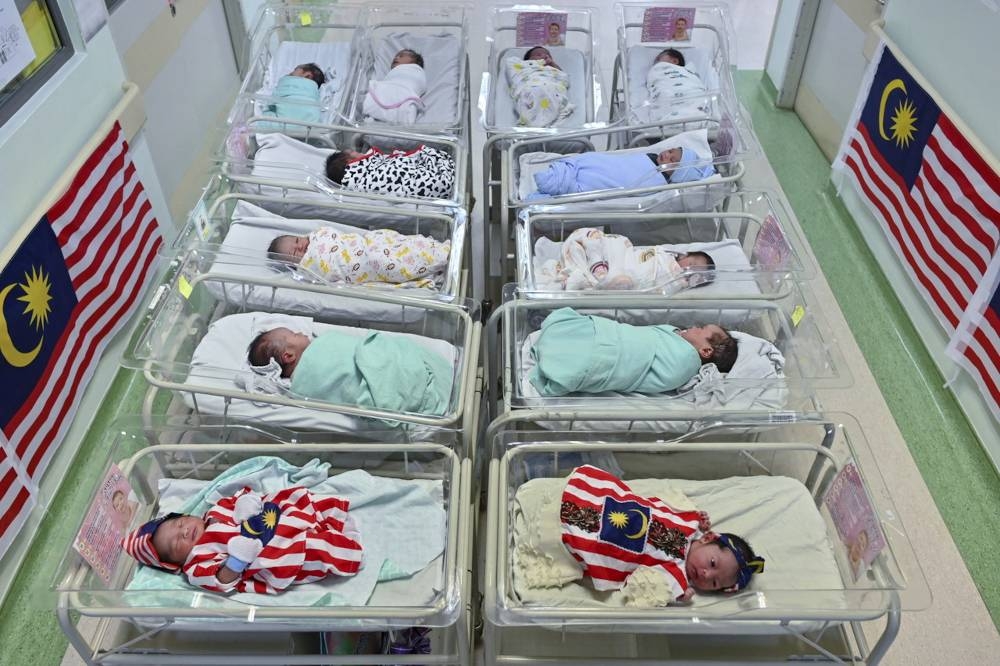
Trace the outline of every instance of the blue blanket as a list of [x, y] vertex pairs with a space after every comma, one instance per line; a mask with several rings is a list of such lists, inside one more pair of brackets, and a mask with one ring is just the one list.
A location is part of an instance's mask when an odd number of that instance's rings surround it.
[[677, 389], [698, 373], [701, 363], [697, 349], [679, 335], [676, 328], [668, 325], [634, 326], [595, 316], [584, 316], [570, 308], [561, 308], [551, 313], [542, 324], [541, 332], [531, 352], [537, 364], [528, 378], [542, 396], [559, 396], [571, 393], [630, 392], [656, 394]]
[[359, 406], [397, 412], [440, 416], [446, 413], [450, 402], [452, 369], [442, 357], [405, 338], [373, 331], [363, 338], [330, 331], [315, 338], [304, 351], [292, 375], [291, 390], [294, 395], [339, 404]]
[[555, 161], [545, 170], [534, 175], [534, 179], [539, 193], [552, 196], [608, 189], [655, 187], [666, 185], [666, 180], [646, 153], [615, 154], [598, 152], [588, 152], [579, 155]]

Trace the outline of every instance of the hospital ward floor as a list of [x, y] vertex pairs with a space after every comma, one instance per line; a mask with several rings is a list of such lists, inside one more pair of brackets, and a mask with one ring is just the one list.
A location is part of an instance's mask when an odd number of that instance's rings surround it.
[[[782, 188], [824, 273], [810, 286], [840, 346], [854, 381], [851, 388], [821, 391], [820, 398], [828, 410], [853, 414], [863, 427], [917, 553], [934, 599], [926, 611], [904, 613], [900, 633], [883, 664], [995, 663], [1000, 643], [995, 623], [1000, 617], [1000, 482], [956, 404], [879, 269], [829, 183], [829, 165], [794, 113], [775, 109], [773, 90], [759, 71], [743, 71], [737, 85], [771, 165], [763, 160], [751, 166], [751, 187]], [[103, 433], [118, 415], [139, 413], [144, 387], [136, 373], [121, 371], [118, 376], [42, 526], [0, 615], [0, 660], [1, 664], [43, 666], [80, 663], [68, 646], [55, 620], [51, 580], [79, 514], [105, 461]]]

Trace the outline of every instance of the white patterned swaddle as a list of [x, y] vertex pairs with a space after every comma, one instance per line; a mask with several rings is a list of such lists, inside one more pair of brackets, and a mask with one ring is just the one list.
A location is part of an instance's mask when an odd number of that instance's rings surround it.
[[543, 127], [550, 126], [569, 117], [575, 108], [570, 102], [568, 93], [570, 82], [569, 75], [565, 72], [536, 60], [523, 60], [512, 57], [505, 60], [505, 70], [519, 124], [532, 127]]
[[299, 264], [331, 281], [357, 284], [372, 283], [390, 284], [408, 288], [438, 288], [448, 267], [451, 245], [451, 240], [441, 241], [420, 235], [404, 235], [390, 229], [379, 229], [361, 233], [343, 233], [329, 227], [323, 227], [309, 234], [309, 245]]
[[698, 98], [693, 96], [706, 94], [706, 87], [697, 74], [682, 66], [664, 62], [656, 62], [650, 68], [647, 74], [646, 86], [650, 104], [650, 120], [655, 121], [664, 119], [704, 115], [709, 112], [709, 101], [707, 97]]

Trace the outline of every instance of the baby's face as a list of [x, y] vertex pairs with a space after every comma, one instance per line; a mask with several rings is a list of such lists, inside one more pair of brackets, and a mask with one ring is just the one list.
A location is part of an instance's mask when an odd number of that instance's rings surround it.
[[685, 254], [680, 256], [677, 260], [678, 265], [682, 268], [695, 268], [693, 269], [702, 268], [706, 268], [708, 264], [707, 260], [703, 257], [699, 255], [693, 255]]
[[680, 65], [680, 61], [677, 57], [672, 54], [666, 53], [662, 53], [656, 58], [656, 62], [663, 62], [672, 64], [676, 65]]
[[390, 68], [394, 68], [399, 65], [406, 64], [416, 64], [416, 60], [409, 51], [401, 51], [394, 55]]
[[686, 575], [691, 586], [696, 590], [704, 592], [719, 592], [731, 587], [736, 584], [739, 566], [734, 554], [727, 548], [723, 547], [716, 541], [707, 541], [703, 538], [691, 544], [685, 561]]
[[691, 344], [697, 349], [701, 349], [712, 346], [712, 340], [726, 335], [722, 328], [716, 325], [705, 325], [707, 326], [693, 327], [679, 331], [679, 335]]
[[185, 515], [165, 521], [156, 529], [153, 538], [153, 546], [162, 561], [182, 565], [205, 531], [205, 523], [201, 518]]
[[544, 65], [552, 67], [557, 67], [549, 51], [543, 47], [535, 47], [530, 54], [530, 60], [541, 61]]
[[112, 500], [112, 505], [116, 512], [122, 512], [125, 507], [125, 495], [119, 491], [114, 494]]
[[305, 78], [312, 79], [312, 74], [306, 70], [301, 67], [297, 67], [291, 72], [291, 76], [293, 76]]
[[659, 165], [675, 165], [680, 162], [682, 154], [682, 148], [670, 148], [658, 154], [657, 161]]
[[307, 250], [309, 245], [309, 240], [307, 236], [297, 236], [287, 235], [281, 237], [278, 241], [276, 247], [277, 253], [286, 256], [291, 257], [298, 261], [303, 257]]

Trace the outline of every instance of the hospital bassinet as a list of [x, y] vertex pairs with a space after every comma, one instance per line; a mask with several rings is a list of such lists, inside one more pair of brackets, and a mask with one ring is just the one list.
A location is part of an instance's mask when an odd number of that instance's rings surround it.
[[471, 89], [467, 50], [469, 5], [432, 3], [408, 4], [381, 3], [367, 8], [365, 34], [347, 106], [348, 119], [357, 124], [380, 126], [387, 124], [364, 118], [363, 103], [370, 81], [384, 78], [389, 71], [393, 56], [401, 49], [408, 48], [420, 53], [424, 59], [428, 90], [421, 97], [423, 107], [414, 125], [408, 127], [419, 133], [451, 135], [468, 138]]
[[[579, 433], [509, 433], [496, 439], [490, 468], [484, 600], [484, 651], [487, 664], [538, 663], [783, 663], [787, 661], [877, 664], [898, 633], [902, 611], [926, 608], [931, 600], [922, 571], [859, 426], [849, 415], [792, 416], [781, 422], [742, 415], [718, 417], [675, 439], [631, 433], [607, 433], [580, 442]], [[548, 541], [537, 526], [546, 519], [529, 488], [543, 489], [556, 500], [549, 524], [558, 530], [558, 499], [572, 468], [588, 462], [619, 476], [638, 495], [663, 497], [678, 489], [711, 517], [713, 530], [740, 533], [767, 562], [744, 591], [730, 594], [696, 594], [693, 604], [651, 608], [626, 607], [615, 593], [599, 594], [577, 582], [540, 591], [526, 575], [531, 556], [547, 556], [550, 541], [560, 548], [558, 534]], [[852, 529], [864, 528], [871, 544], [886, 543], [868, 567], [851, 558]], [[838, 474], [852, 475], [851, 466], [860, 471], [858, 484], [843, 483]], [[831, 507], [824, 500], [839, 483], [840, 500]], [[875, 510], [869, 514], [862, 509], [865, 498]], [[572, 632], [572, 640], [565, 638], [554, 632]]]
[[[687, 113], [694, 104], [705, 108], [705, 112], [696, 112], [684, 128], [692, 129], [708, 118], [718, 119], [721, 113], [720, 100], [726, 100], [730, 105], [736, 96], [732, 75], [734, 58], [733, 29], [728, 10], [724, 5], [702, 2], [686, 2], [677, 4], [657, 2], [653, 3], [616, 3], [618, 51], [614, 62], [611, 107], [611, 122], [622, 120], [627, 124], [661, 120], [649, 115], [648, 96], [646, 85], [647, 74], [656, 57], [664, 48], [674, 47], [684, 55], [686, 68], [697, 74], [705, 88], [704, 95], [687, 96], [680, 99], [681, 106]], [[646, 12], [672, 8], [679, 9], [695, 9], [694, 22], [688, 29], [690, 41], [643, 41]], [[635, 133], [629, 140], [634, 141], [642, 137], [642, 133]]]
[[[377, 229], [390, 229], [403, 234], [419, 234], [440, 241], [451, 240], [451, 250], [448, 268], [436, 288], [406, 289], [407, 295], [427, 295], [444, 298], [465, 297], [468, 281], [467, 212], [457, 207], [423, 206], [404, 211], [389, 210], [355, 201], [316, 201], [243, 193], [224, 177], [216, 174], [210, 182], [184, 228], [167, 251], [180, 252], [193, 245], [214, 252], [225, 261], [224, 271], [243, 271], [247, 276], [282, 275], [291, 280], [310, 276], [309, 271], [299, 271], [293, 266], [267, 257], [267, 248], [275, 237], [285, 234], [304, 235], [322, 226], [332, 226], [346, 232], [358, 232]], [[270, 304], [270, 295], [264, 303], [249, 301], [247, 307]], [[240, 296], [232, 294], [231, 299], [238, 300]]]
[[[129, 367], [142, 371], [150, 386], [143, 413], [189, 411], [225, 419], [254, 420], [299, 431], [334, 431], [350, 436], [381, 428], [398, 442], [421, 438], [429, 429], [445, 427], [463, 432], [463, 445], [469, 447], [477, 418], [477, 361], [481, 326], [475, 305], [461, 301], [448, 302], [356, 287], [325, 286], [299, 281], [293, 284], [275, 277], [254, 277], [226, 272], [215, 254], [193, 248], [176, 260], [173, 273], [154, 295], [152, 305], [137, 323], [123, 362]], [[334, 330], [358, 338], [372, 331], [404, 336], [405, 340], [441, 358], [451, 369], [451, 390], [443, 413], [409, 413], [292, 397], [282, 383], [251, 371], [246, 359], [248, 344], [258, 332], [281, 326], [313, 333]], [[154, 399], [163, 388], [178, 398], [165, 408]], [[270, 306], [249, 308], [248, 301], [258, 302], [271, 296]]]
[[[698, 298], [692, 289], [688, 297], [678, 298], [623, 292], [594, 292], [553, 297], [550, 293], [539, 296], [510, 285], [506, 290], [505, 303], [492, 314], [487, 326], [487, 348], [499, 351], [490, 357], [489, 391], [493, 420], [487, 429], [489, 434], [536, 423], [548, 429], [596, 430], [671, 427], [686, 418], [690, 423], [711, 414], [721, 415], [728, 411], [756, 411], [761, 414], [816, 410], [815, 389], [850, 386], [851, 377], [824, 320], [814, 307], [807, 285], [789, 278], [784, 293], [770, 298]], [[543, 321], [550, 313], [564, 307], [634, 325], [670, 324], [679, 328], [718, 323], [738, 337], [740, 356], [728, 375], [701, 377], [703, 381], [663, 395], [612, 393], [543, 396], [528, 379], [535, 364], [531, 351]]]
[[[68, 549], [54, 581], [59, 622], [74, 648], [88, 664], [242, 663], [357, 664], [359, 657], [323, 655], [319, 650], [319, 631], [381, 631], [418, 625], [432, 628], [432, 656], [421, 657], [442, 664], [469, 664], [471, 627], [469, 616], [472, 520], [469, 461], [462, 461], [449, 449], [434, 442], [408, 445], [322, 443], [306, 444], [277, 437], [265, 430], [243, 426], [178, 428], [163, 424], [145, 430], [137, 424], [121, 423], [107, 436], [113, 447], [109, 461], [117, 463], [134, 491], [137, 505], [130, 524], [134, 528], [164, 511], [175, 510], [180, 499], [188, 499], [234, 465], [253, 465], [259, 456], [275, 456], [286, 464], [315, 470], [307, 487], [344, 472], [361, 469], [378, 480], [425, 489], [444, 512], [441, 535], [433, 535], [444, 550], [415, 575], [395, 580], [383, 574], [366, 603], [351, 602], [323, 583], [294, 587], [281, 595], [220, 595], [184, 585], [176, 576], [156, 579], [144, 572], [140, 583], [136, 562], [121, 551], [113, 560], [109, 581], [98, 576], [72, 548]], [[398, 656], [367, 656], [365, 663], [401, 663]], [[97, 624], [93, 634], [77, 625], [82, 624]], [[269, 477], [256, 472], [254, 478], [266, 483]], [[259, 603], [246, 600], [258, 596]]]
[[[290, 8], [286, 3], [268, 3], [261, 6], [246, 46], [246, 61], [249, 65], [238, 95], [227, 119], [228, 125], [245, 124], [252, 118], [270, 121], [269, 131], [281, 131], [304, 137], [308, 131], [308, 124], [285, 123], [267, 109], [278, 102], [298, 108], [318, 108], [317, 125], [341, 124], [345, 120], [344, 107], [350, 103], [350, 94], [363, 38], [363, 24], [365, 13], [362, 6], [345, 4], [327, 5], [307, 4]], [[321, 86], [318, 105], [274, 97], [274, 90], [280, 78], [291, 73], [298, 65], [314, 63], [323, 71], [326, 82]]]
[[[521, 211], [516, 229], [516, 278], [523, 291], [562, 291], [546, 277], [546, 262], [559, 260], [562, 243], [574, 231], [581, 228], [597, 228], [605, 233], [624, 235], [636, 246], [666, 245], [669, 250], [680, 252], [704, 251], [711, 255], [715, 263], [714, 275], [725, 276], [717, 281], [703, 284], [682, 295], [698, 298], [727, 294], [742, 297], [768, 297], [788, 284], [783, 278], [788, 275], [807, 280], [815, 273], [812, 263], [804, 249], [804, 244], [791, 221], [791, 214], [776, 195], [760, 191], [738, 191], [728, 198], [724, 209], [713, 212], [699, 212], [704, 200], [700, 193], [681, 193], [679, 209], [693, 211], [673, 213], [636, 211], [624, 216], [618, 213], [565, 211], [558, 208], [528, 208]], [[690, 275], [663, 290], [680, 296]], [[692, 197], [695, 201], [684, 203], [687, 197]]]

